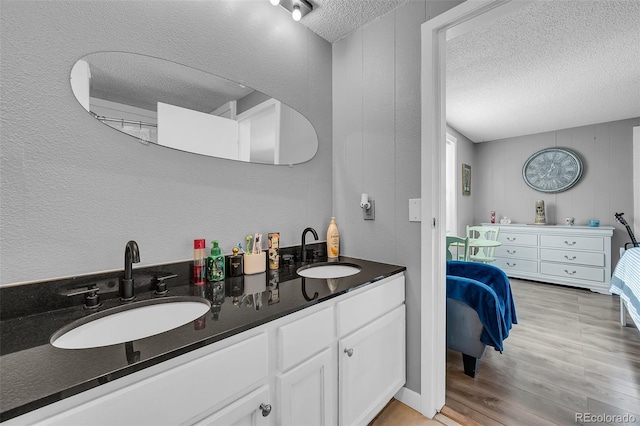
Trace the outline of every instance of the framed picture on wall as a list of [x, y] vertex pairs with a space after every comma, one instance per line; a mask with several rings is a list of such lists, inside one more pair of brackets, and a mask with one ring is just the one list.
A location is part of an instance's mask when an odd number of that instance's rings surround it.
[[462, 164], [462, 195], [465, 196], [470, 196], [471, 192], [471, 166], [466, 164]]

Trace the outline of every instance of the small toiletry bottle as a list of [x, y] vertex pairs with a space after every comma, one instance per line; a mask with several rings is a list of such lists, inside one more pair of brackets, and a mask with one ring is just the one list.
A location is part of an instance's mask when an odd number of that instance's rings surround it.
[[243, 256], [238, 254], [239, 250], [237, 246], [232, 248], [233, 255], [229, 257], [229, 266], [228, 271], [229, 271], [228, 275], [231, 277], [238, 277], [243, 275]]
[[205, 244], [206, 244], [204, 239], [195, 239], [194, 242], [194, 252], [193, 275], [193, 283], [197, 285], [201, 285], [205, 284]]
[[331, 217], [330, 224], [327, 231], [327, 258], [337, 258], [339, 255], [339, 233], [338, 228], [335, 222], [335, 217]]
[[212, 243], [211, 253], [207, 258], [207, 281], [219, 281], [224, 280], [225, 276], [225, 257], [221, 253], [221, 251], [218, 245], [218, 241], [214, 240]]
[[279, 267], [279, 233], [268, 233], [268, 242], [269, 270], [277, 270]]

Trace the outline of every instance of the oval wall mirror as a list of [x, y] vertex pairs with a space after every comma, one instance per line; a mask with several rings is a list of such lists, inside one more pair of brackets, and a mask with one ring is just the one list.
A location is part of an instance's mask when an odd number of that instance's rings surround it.
[[302, 163], [313, 158], [318, 148], [317, 134], [310, 121], [297, 111], [276, 99], [242, 84], [184, 65], [150, 56], [123, 52], [96, 52], [83, 57], [74, 64], [70, 78], [73, 93], [82, 106], [100, 122], [128, 135], [145, 144], [154, 144], [192, 153], [233, 160], [263, 164], [286, 165]]

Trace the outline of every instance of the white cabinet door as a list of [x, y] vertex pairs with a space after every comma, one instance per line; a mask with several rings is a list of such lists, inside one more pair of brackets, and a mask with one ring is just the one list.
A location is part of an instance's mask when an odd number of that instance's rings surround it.
[[271, 407], [269, 403], [269, 393], [268, 386], [264, 386], [247, 395], [234, 402], [210, 416], [195, 424], [194, 426], [264, 426], [268, 425], [268, 417], [271, 413]]
[[333, 355], [336, 346], [325, 350], [286, 373], [278, 377], [279, 398], [280, 404], [278, 412], [279, 420], [277, 425], [292, 426], [301, 426], [330, 425], [335, 424], [334, 412], [335, 398], [335, 359]]
[[365, 425], [372, 420], [403, 385], [405, 380], [405, 305], [402, 305], [386, 315], [370, 323], [339, 341], [339, 425]]

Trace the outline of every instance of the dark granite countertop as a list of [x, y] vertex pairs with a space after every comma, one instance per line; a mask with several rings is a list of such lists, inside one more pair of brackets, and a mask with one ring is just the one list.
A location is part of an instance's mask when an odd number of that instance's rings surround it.
[[[67, 307], [69, 297], [59, 297], [62, 302], [54, 303], [55, 295], [48, 294], [39, 286], [26, 285], [21, 288], [1, 288], [2, 316], [0, 323], [0, 383], [2, 387], [0, 403], [0, 421], [4, 421], [207, 345], [364, 286], [403, 271], [405, 267], [341, 256], [340, 261], [356, 264], [362, 268], [359, 274], [333, 280], [302, 278], [294, 272], [302, 265], [297, 263], [260, 274], [227, 279], [222, 282], [195, 286], [189, 282], [188, 266], [160, 268], [160, 273], [181, 269], [177, 278], [167, 281], [169, 292], [164, 296], [156, 295], [146, 287], [136, 289], [137, 301], [160, 297], [185, 296], [204, 297], [212, 303], [211, 310], [201, 318], [177, 328], [157, 335], [125, 343], [90, 349], [60, 349], [50, 345], [50, 337], [56, 330], [73, 321], [97, 312], [83, 309], [81, 300]], [[99, 311], [122, 304], [118, 298], [104, 296]], [[108, 278], [97, 287], [108, 289], [114, 287], [112, 278]], [[75, 285], [91, 281], [90, 276]], [[138, 271], [134, 269], [134, 279]]]

